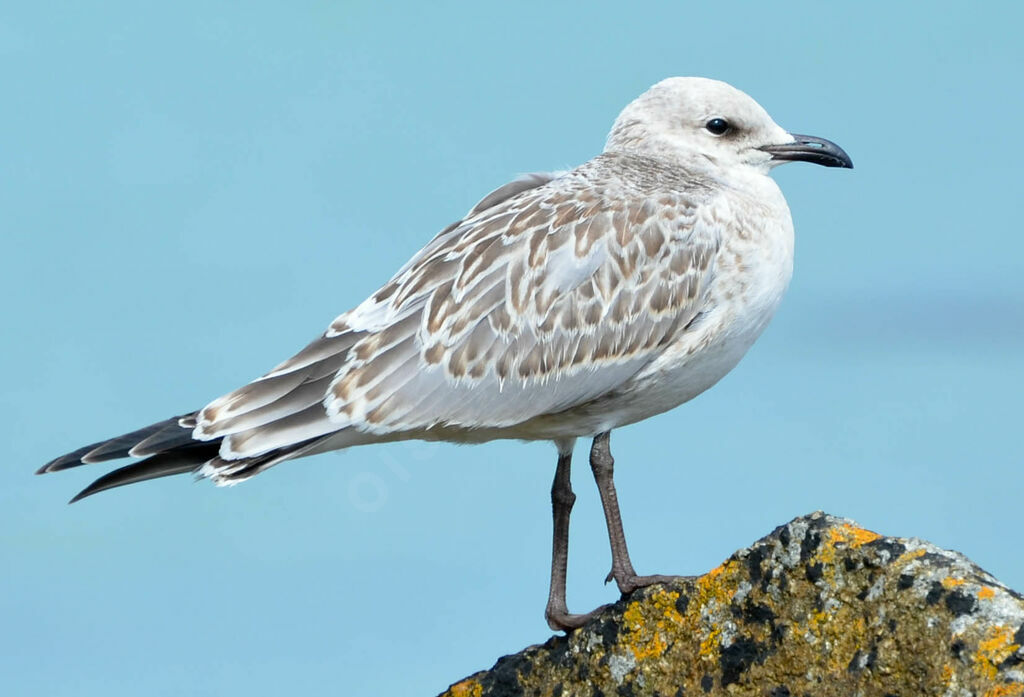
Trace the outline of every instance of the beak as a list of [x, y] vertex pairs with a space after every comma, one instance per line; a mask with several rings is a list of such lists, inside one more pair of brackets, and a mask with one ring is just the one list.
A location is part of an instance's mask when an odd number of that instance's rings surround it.
[[806, 135], [790, 134], [796, 142], [785, 144], [764, 146], [759, 149], [772, 155], [772, 160], [785, 161], [802, 161], [814, 163], [828, 167], [853, 168], [852, 160], [846, 152], [836, 144], [828, 140]]

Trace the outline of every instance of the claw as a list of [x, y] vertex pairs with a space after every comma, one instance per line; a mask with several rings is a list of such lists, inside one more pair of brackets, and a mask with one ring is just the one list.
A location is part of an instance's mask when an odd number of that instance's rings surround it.
[[618, 582], [619, 588], [624, 596], [638, 589], [657, 584], [669, 583], [674, 581], [687, 580], [695, 577], [672, 575], [655, 575], [641, 576], [636, 575], [624, 578]]
[[570, 632], [585, 625], [610, 606], [608, 605], [603, 605], [590, 612], [583, 614], [572, 614], [562, 610], [557, 610], [550, 608], [545, 612], [545, 617], [548, 625], [552, 630]]

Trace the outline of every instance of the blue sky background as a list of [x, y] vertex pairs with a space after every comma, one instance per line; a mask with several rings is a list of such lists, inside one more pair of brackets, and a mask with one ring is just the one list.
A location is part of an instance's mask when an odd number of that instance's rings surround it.
[[[820, 4], [612, 3], [566, 3], [6, 3], [0, 13], [0, 297], [3, 303], [0, 510], [0, 690], [9, 695], [435, 694], [451, 682], [549, 634], [543, 620], [550, 546], [549, 489], [555, 454], [548, 444], [495, 443], [474, 448], [410, 443], [292, 462], [229, 491], [179, 478], [118, 490], [69, 507], [64, 502], [104, 469], [97, 466], [37, 479], [32, 470], [65, 450], [191, 409], [267, 370], [372, 291], [429, 238], [488, 191], [520, 172], [570, 167], [595, 155], [620, 108], [655, 81], [670, 75], [704, 75], [729, 81], [755, 97], [783, 127], [836, 140], [855, 158], [854, 172], [795, 165], [776, 171], [798, 227], [796, 275], [780, 314], [743, 363], [718, 386], [689, 405], [613, 435], [617, 479], [634, 560], [640, 572], [700, 573], [792, 517], [822, 508], [887, 534], [919, 536], [965, 553], [1009, 585], [1024, 590], [1020, 529], [1024, 491], [1019, 398], [1024, 387], [1024, 241], [1020, 221], [1024, 53], [1017, 5]], [[580, 448], [570, 554], [569, 607], [582, 611], [615, 598], [602, 583], [610, 560], [598, 499]]]

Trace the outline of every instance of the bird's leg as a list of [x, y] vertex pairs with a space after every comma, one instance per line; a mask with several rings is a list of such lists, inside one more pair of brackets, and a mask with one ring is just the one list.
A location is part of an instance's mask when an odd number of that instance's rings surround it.
[[549, 597], [545, 611], [545, 617], [549, 626], [554, 630], [568, 631], [582, 626], [594, 616], [601, 608], [586, 614], [572, 614], [568, 612], [566, 601], [566, 583], [570, 516], [576, 497], [572, 490], [570, 480], [571, 448], [568, 452], [560, 452], [556, 471], [551, 490], [551, 495], [553, 514], [553, 537], [551, 575]]
[[612, 555], [612, 570], [606, 578], [606, 583], [614, 578], [620, 591], [625, 594], [641, 587], [670, 581], [681, 577], [660, 575], [638, 576], [631, 563], [624, 534], [617, 496], [613, 480], [614, 460], [610, 451], [610, 431], [597, 435], [594, 439], [590, 456], [590, 464], [598, 487], [607, 525]]

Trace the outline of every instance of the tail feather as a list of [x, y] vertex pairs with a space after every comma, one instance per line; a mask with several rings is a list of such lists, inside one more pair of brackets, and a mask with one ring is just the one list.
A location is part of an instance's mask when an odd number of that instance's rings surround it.
[[283, 461], [304, 456], [314, 449], [317, 445], [325, 441], [327, 437], [316, 437], [258, 455], [234, 460], [225, 460], [219, 456], [211, 459], [203, 465], [199, 474], [210, 478], [219, 486], [238, 484], [258, 474]]
[[151, 479], [198, 471], [204, 463], [217, 455], [218, 444], [214, 443], [196, 443], [196, 444], [157, 454], [139, 462], [130, 464], [113, 471], [97, 479], [71, 499], [70, 504], [92, 495], [110, 489]]
[[59, 471], [86, 464], [128, 457], [146, 457], [142, 460], [129, 464], [106, 474], [96, 480], [70, 500], [70, 504], [106, 490], [151, 479], [180, 474], [192, 473], [213, 479], [218, 485], [231, 484], [244, 480], [280, 462], [307, 453], [319, 439], [310, 439], [244, 458], [223, 461], [218, 455], [223, 438], [206, 441], [193, 440], [188, 424], [195, 419], [197, 411], [183, 416], [171, 418], [114, 438], [88, 445], [53, 460], [38, 470], [37, 474]]

